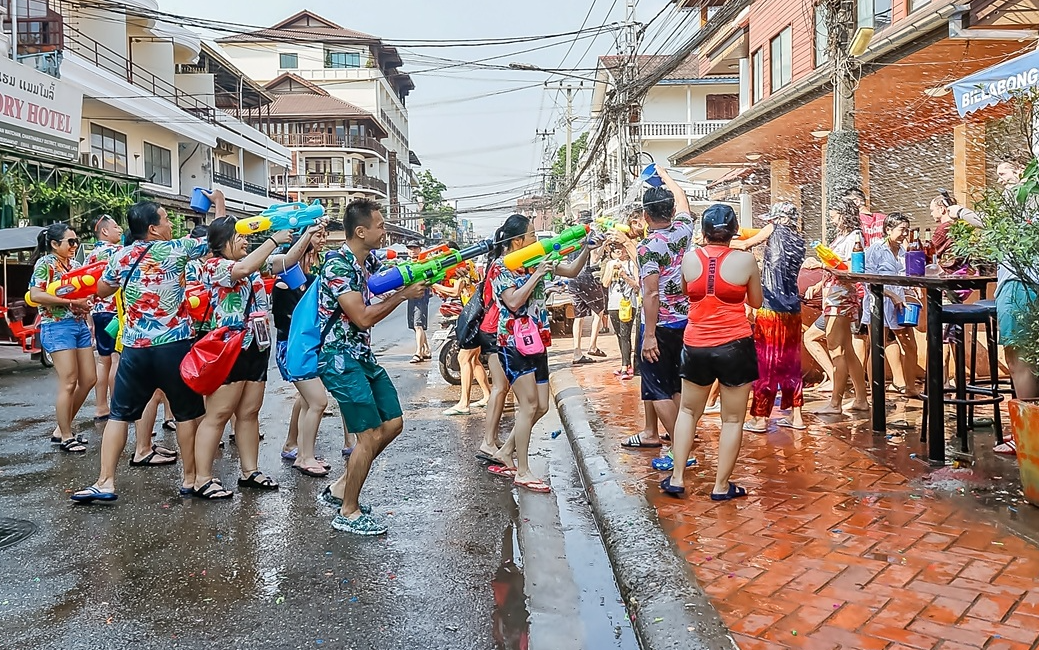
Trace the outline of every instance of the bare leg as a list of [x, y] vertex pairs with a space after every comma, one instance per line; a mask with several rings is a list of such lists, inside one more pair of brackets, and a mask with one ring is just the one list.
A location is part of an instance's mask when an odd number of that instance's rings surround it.
[[[302, 413], [306, 405], [306, 400], [298, 393], [294, 400], [289, 422], [287, 437], [283, 445], [283, 452], [290, 452], [298, 447], [299, 421]], [[297, 391], [303, 382], [296, 382]]]
[[469, 411], [471, 402], [471, 385], [473, 380], [474, 370], [474, 363], [479, 364], [478, 358], [480, 350], [476, 349], [458, 350], [458, 359], [461, 377], [461, 385], [460, 398], [458, 402], [453, 408], [460, 411]]
[[905, 383], [906, 396], [917, 396], [921, 393], [917, 387], [917, 373], [918, 365], [917, 360], [918, 354], [917, 343], [914, 330], [910, 328], [896, 330], [895, 334], [900, 354], [900, 364]]
[[721, 394], [722, 411], [721, 416], [722, 424], [719, 442], [718, 463], [716, 473], [716, 481], [713, 491], [716, 495], [728, 492], [728, 484], [736, 463], [742, 442], [744, 421], [746, 415], [748, 398], [751, 390], [751, 383], [736, 387], [721, 387]]
[[813, 325], [806, 330], [803, 337], [803, 343], [805, 348], [809, 353], [812, 358], [821, 369], [824, 375], [824, 382], [816, 389], [824, 391], [828, 389], [832, 389], [834, 381], [834, 366], [825, 342], [826, 335], [825, 331], [819, 329]]
[[195, 449], [195, 488], [199, 489], [213, 478], [213, 464], [224, 429], [242, 398], [246, 382], [238, 382], [221, 386], [206, 401], [206, 413], [197, 429]]
[[425, 330], [426, 329], [420, 326], [416, 326], [415, 329], [416, 333], [417, 347], [418, 347], [420, 356], [424, 358], [430, 356], [430, 350]]
[[900, 342], [896, 340], [889, 344], [885, 345], [884, 351], [884, 355], [892, 374], [892, 383], [897, 387], [908, 388], [907, 381], [904, 370], [903, 357]]
[[105, 426], [101, 449], [101, 467], [99, 477], [94, 486], [106, 492], [115, 492], [115, 473], [121, 455], [125, 447], [128, 435], [129, 423], [109, 420]]
[[95, 386], [95, 417], [103, 417], [110, 413], [109, 395], [113, 376], [113, 355], [108, 356], [98, 356], [96, 366], [97, 382]]
[[483, 441], [480, 447], [481, 452], [494, 456], [510, 465], [512, 464], [511, 454], [507, 459], [496, 456], [499, 452], [498, 443], [498, 437], [501, 419], [509, 389], [508, 381], [498, 355], [491, 354], [489, 360], [489, 368], [491, 377], [490, 396], [486, 410], [485, 433]]
[[583, 317], [574, 317], [572, 327], [573, 349], [573, 360], [578, 360], [583, 356], [582, 337], [582, 331]]
[[491, 391], [487, 372], [480, 360], [480, 351], [478, 348], [474, 354], [473, 361], [474, 376], [482, 394], [481, 401], [485, 403], [489, 400]]
[[[355, 519], [360, 516], [359, 496], [374, 460], [403, 430], [403, 418], [397, 418], [382, 424], [379, 428], [366, 431], [358, 435], [357, 445], [348, 462], [346, 474], [337, 482], [343, 491], [343, 505], [340, 511], [341, 515], [350, 519]], [[337, 491], [335, 485], [332, 489], [334, 495]]]
[[517, 481], [527, 481], [536, 480], [529, 467], [529, 458], [528, 454], [532, 428], [548, 410], [548, 384], [536, 384], [533, 372], [521, 376], [513, 383], [513, 391], [517, 399], [517, 410], [513, 433], [515, 438], [516, 454]]
[[682, 380], [681, 406], [678, 412], [674, 429], [672, 434], [673, 440], [672, 452], [674, 459], [671, 481], [671, 485], [677, 487], [684, 487], [684, 472], [692, 449], [695, 431], [706, 405], [711, 390], [710, 386], [700, 386], [688, 381]]
[[644, 425], [643, 430], [640, 436], [643, 440], [655, 441], [659, 441], [659, 436], [658, 419], [653, 401], [646, 400], [642, 402], [644, 410]]
[[134, 460], [140, 460], [147, 456], [151, 451], [151, 447], [154, 434], [154, 428], [157, 418], [158, 407], [162, 399], [162, 395], [160, 391], [155, 392], [143, 411], [141, 418], [135, 422], [135, 441]]
[[673, 436], [675, 429], [679, 410], [680, 398], [680, 394], [676, 394], [671, 400], [654, 400], [654, 408], [657, 417], [669, 435]]
[[1030, 399], [1039, 398], [1039, 377], [1036, 370], [1021, 359], [1020, 352], [1015, 346], [1006, 346], [1004, 350], [1007, 363], [1013, 382], [1016, 395], [1018, 399]]
[[602, 324], [602, 313], [596, 313], [592, 315], [591, 333], [588, 348], [590, 350], [598, 350], [597, 342]]
[[78, 381], [78, 363], [77, 350], [72, 349], [55, 352], [51, 354], [58, 377], [55, 410], [58, 432], [63, 442], [73, 437], [71, 428], [73, 403]]
[[182, 487], [191, 489], [195, 484], [196, 473], [195, 466], [195, 438], [200, 419], [194, 419], [177, 423], [176, 434], [181, 459], [183, 464]]
[[299, 418], [299, 434], [297, 458], [295, 464], [304, 467], [314, 467], [320, 465], [315, 456], [316, 438], [324, 410], [327, 405], [327, 394], [323, 385], [319, 379], [312, 379], [295, 383], [300, 394], [298, 398], [304, 405]]
[[262, 405], [265, 386], [265, 382], [246, 381], [242, 390], [240, 399], [235, 409], [235, 422], [236, 442], [240, 457], [240, 467], [242, 474], [242, 478], [248, 478], [250, 474], [258, 470], [258, 456], [260, 437], [258, 415]]

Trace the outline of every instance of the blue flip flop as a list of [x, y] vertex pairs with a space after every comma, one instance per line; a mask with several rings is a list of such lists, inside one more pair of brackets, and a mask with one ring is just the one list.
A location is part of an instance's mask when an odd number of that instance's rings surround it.
[[115, 492], [104, 492], [95, 486], [92, 486], [80, 491], [86, 494], [75, 493], [69, 498], [77, 503], [89, 504], [95, 501], [100, 501], [109, 502], [117, 500], [118, 496]]
[[[674, 467], [674, 459], [670, 452], [666, 456], [654, 458], [651, 462], [652, 468], [658, 471], [671, 471]], [[686, 463], [686, 468], [691, 467], [697, 464], [697, 460], [694, 458], [689, 458]]]
[[747, 492], [745, 488], [738, 486], [731, 482], [730, 481], [727, 493], [722, 494], [712, 493], [710, 498], [715, 501], [725, 501], [747, 496]]
[[667, 477], [661, 481], [660, 486], [663, 492], [671, 496], [678, 497], [684, 495], [685, 491], [685, 487], [675, 486], [671, 486], [671, 477]]
[[284, 460], [296, 461], [298, 453], [298, 448], [294, 448], [290, 451], [281, 451], [281, 458]]

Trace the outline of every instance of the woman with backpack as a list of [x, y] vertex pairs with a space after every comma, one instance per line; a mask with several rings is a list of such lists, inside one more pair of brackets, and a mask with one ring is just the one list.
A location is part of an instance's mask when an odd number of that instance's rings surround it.
[[[528, 453], [532, 428], [548, 410], [548, 358], [546, 349], [551, 343], [550, 320], [546, 307], [545, 277], [551, 274], [571, 278], [576, 276], [588, 261], [591, 246], [587, 242], [575, 260], [565, 264], [554, 263], [545, 259], [534, 268], [511, 271], [503, 264], [505, 255], [537, 242], [534, 227], [527, 216], [513, 213], [496, 233], [492, 261], [487, 272], [487, 283], [491, 286], [498, 313], [497, 340], [499, 361], [518, 402], [512, 439], [503, 446], [495, 457], [503, 465], [492, 465], [489, 469], [493, 474], [512, 479], [514, 486], [545, 494], [552, 489], [530, 471]], [[515, 465], [511, 453], [514, 446], [516, 454]]]
[[[241, 476], [237, 485], [243, 489], [278, 490], [278, 484], [258, 469], [259, 426], [258, 415], [263, 400], [271, 342], [266, 318], [270, 303], [260, 271], [271, 271], [270, 257], [278, 247], [290, 241], [291, 231], [274, 232], [251, 253], [247, 253], [247, 239], [236, 231], [237, 218], [231, 216], [216, 219], [211, 223], [208, 235], [209, 248], [214, 256], [204, 264], [201, 279], [211, 292], [212, 315], [210, 321], [214, 330], [221, 327], [245, 328], [241, 350], [224, 383], [207, 398], [205, 415], [199, 427], [195, 447], [196, 471], [196, 496], [208, 500], [229, 498], [234, 495], [213, 474], [213, 463], [223, 431], [231, 416], [235, 415], [235, 436], [240, 456]], [[273, 269], [277, 270], [292, 266], [298, 261], [311, 237], [305, 236]]]

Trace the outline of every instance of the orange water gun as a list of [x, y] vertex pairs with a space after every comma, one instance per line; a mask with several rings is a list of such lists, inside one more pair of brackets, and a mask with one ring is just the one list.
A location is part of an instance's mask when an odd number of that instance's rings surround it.
[[849, 271], [848, 264], [837, 255], [834, 251], [817, 240], [813, 245], [818, 256], [823, 263], [832, 269], [840, 271]]
[[754, 228], [740, 227], [736, 237], [734, 238], [737, 240], [746, 240], [751, 238], [757, 235], [761, 230], [760, 228]]
[[417, 261], [421, 262], [443, 254], [448, 253], [451, 249], [445, 242], [435, 247], [421, 251], [416, 259], [411, 261]]
[[77, 268], [64, 274], [58, 279], [48, 284], [46, 292], [54, 296], [70, 300], [78, 300], [96, 294], [100, 277], [108, 265], [108, 261], [100, 261], [95, 263]]
[[193, 283], [187, 285], [185, 289], [185, 301], [187, 304], [187, 312], [191, 319], [197, 322], [204, 321], [208, 313], [211, 298], [210, 293], [206, 287], [200, 283]]

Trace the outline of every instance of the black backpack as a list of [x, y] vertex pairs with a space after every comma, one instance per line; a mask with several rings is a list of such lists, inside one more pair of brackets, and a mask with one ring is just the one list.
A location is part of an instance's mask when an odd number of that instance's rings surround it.
[[478, 290], [462, 309], [456, 322], [456, 338], [461, 349], [470, 349], [476, 347], [481, 325], [486, 312], [486, 306], [484, 302], [484, 293], [487, 281], [485, 277], [479, 285]]

